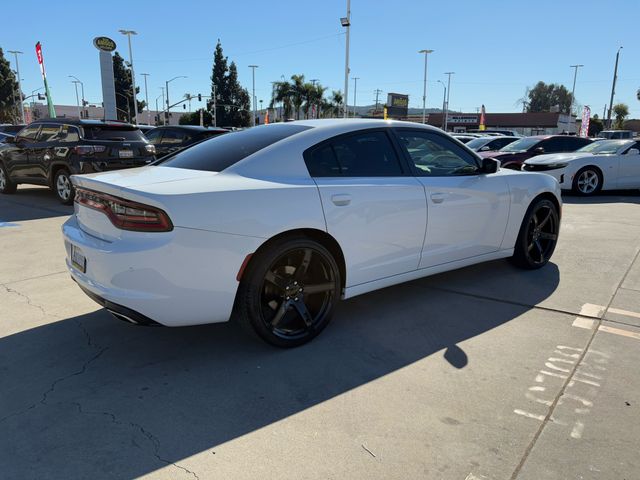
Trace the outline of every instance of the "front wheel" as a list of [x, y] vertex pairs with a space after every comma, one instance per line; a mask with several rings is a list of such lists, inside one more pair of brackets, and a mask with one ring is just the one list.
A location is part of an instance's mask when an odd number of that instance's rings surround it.
[[602, 179], [602, 175], [599, 170], [593, 167], [584, 167], [577, 172], [573, 180], [572, 189], [573, 193], [583, 196], [588, 196], [596, 194], [601, 190], [603, 181]]
[[239, 321], [245, 328], [249, 328], [263, 340], [273, 345], [285, 348], [299, 346], [311, 340], [323, 330], [329, 322], [340, 295], [340, 272], [331, 253], [321, 245], [305, 237], [278, 240], [254, 256], [244, 273], [240, 284], [236, 301], [236, 314]]
[[71, 182], [70, 178], [70, 174], [68, 170], [64, 169], [61, 169], [56, 172], [53, 185], [56, 195], [61, 203], [65, 205], [69, 205], [73, 204], [74, 199], [75, 191]]
[[0, 163], [0, 193], [5, 194], [11, 194], [16, 192], [17, 186], [16, 184], [12, 182], [10, 178], [6, 169], [2, 163]]
[[548, 263], [556, 247], [559, 231], [559, 217], [556, 205], [548, 199], [539, 199], [532, 204], [527, 211], [523, 220], [516, 243], [513, 255], [511, 259], [514, 264], [524, 269], [539, 269]]

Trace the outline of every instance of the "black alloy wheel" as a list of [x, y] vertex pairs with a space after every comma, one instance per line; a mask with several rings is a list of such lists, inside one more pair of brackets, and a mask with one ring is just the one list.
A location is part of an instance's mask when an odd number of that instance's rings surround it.
[[540, 268], [548, 263], [556, 247], [559, 231], [559, 218], [558, 211], [554, 203], [547, 199], [540, 199], [530, 206], [523, 220], [514, 251], [513, 260], [516, 265], [528, 269], [535, 269]]
[[238, 294], [237, 307], [239, 311], [241, 323], [251, 327], [263, 340], [280, 347], [294, 347], [307, 342], [316, 336], [329, 323], [335, 304], [339, 298], [340, 274], [335, 261], [329, 252], [321, 245], [309, 239], [296, 239], [281, 241], [253, 259], [244, 275]]

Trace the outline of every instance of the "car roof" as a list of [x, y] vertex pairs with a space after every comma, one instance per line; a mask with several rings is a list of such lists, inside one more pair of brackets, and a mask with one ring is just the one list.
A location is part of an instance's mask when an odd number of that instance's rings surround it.
[[33, 122], [33, 124], [50, 123], [64, 124], [82, 126], [120, 126], [130, 128], [136, 127], [137, 126], [130, 123], [111, 120], [104, 121], [104, 120], [79, 119], [71, 118], [63, 118], [47, 118], [39, 119]]
[[214, 131], [225, 132], [229, 130], [219, 127], [205, 127], [197, 125], [167, 125], [165, 126], [158, 126], [153, 129], [160, 129], [162, 130], [171, 128], [173, 129], [177, 129], [190, 131], [205, 132], [209, 132]]

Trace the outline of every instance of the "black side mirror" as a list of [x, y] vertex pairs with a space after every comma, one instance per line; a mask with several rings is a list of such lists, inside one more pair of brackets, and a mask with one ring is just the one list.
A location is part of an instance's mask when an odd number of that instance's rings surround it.
[[490, 174], [495, 173], [499, 170], [500, 166], [500, 161], [497, 160], [492, 158], [484, 158], [483, 157], [482, 162], [481, 172], [486, 174]]

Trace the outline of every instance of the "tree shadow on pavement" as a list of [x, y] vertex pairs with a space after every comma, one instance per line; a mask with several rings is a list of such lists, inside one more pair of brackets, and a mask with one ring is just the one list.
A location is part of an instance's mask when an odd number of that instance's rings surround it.
[[[44, 325], [0, 339], [0, 463], [4, 478], [135, 478], [210, 449], [307, 409], [434, 354], [444, 357], [454, 371], [475, 361], [459, 344], [512, 320], [552, 294], [559, 282], [558, 266], [550, 264], [539, 272], [519, 272], [519, 277], [538, 285], [521, 295], [522, 305], [451, 293], [436, 287], [447, 280], [444, 275], [399, 285], [348, 300], [340, 305], [332, 324], [312, 343], [292, 350], [279, 350], [248, 338], [234, 323], [177, 329], [137, 327], [114, 320], [104, 310]], [[455, 273], [479, 284], [496, 275], [496, 262]]]

